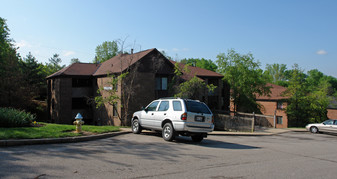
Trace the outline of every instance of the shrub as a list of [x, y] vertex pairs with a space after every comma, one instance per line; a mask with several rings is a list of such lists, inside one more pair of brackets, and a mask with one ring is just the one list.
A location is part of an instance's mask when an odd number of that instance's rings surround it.
[[35, 115], [29, 113], [15, 109], [11, 108], [0, 108], [0, 127], [23, 127], [28, 126], [32, 123], [31, 122], [35, 120]]

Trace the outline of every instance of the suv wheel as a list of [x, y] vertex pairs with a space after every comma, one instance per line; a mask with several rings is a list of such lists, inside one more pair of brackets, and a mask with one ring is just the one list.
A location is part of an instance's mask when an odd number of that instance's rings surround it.
[[171, 123], [166, 123], [163, 128], [162, 132], [162, 136], [164, 140], [169, 141], [170, 141], [174, 140], [175, 136], [175, 132], [173, 127]]
[[195, 135], [191, 136], [192, 140], [195, 142], [201, 142], [202, 141], [204, 137], [200, 134], [199, 135]]
[[139, 123], [138, 119], [134, 119], [132, 123], [132, 132], [135, 134], [140, 134], [142, 130], [142, 128], [140, 124]]

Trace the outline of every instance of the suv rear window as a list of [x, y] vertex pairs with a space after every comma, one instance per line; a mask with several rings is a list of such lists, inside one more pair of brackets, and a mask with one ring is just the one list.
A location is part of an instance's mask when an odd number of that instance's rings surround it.
[[186, 103], [187, 111], [190, 112], [198, 113], [211, 114], [211, 112], [205, 104], [200, 102], [192, 101], [185, 101]]

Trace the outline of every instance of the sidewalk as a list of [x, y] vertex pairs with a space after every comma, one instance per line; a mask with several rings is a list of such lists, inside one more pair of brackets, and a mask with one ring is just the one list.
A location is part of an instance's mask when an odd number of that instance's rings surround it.
[[[94, 135], [86, 136], [74, 137], [58, 138], [36, 139], [20, 139], [4, 140], [0, 140], [0, 147], [11, 146], [27, 145], [44, 144], [66, 143], [80, 142], [94, 140], [111, 137], [131, 133], [131, 128], [119, 128], [122, 129], [118, 132], [114, 132]], [[248, 132], [240, 132], [218, 131], [214, 131], [210, 133], [208, 133], [208, 135], [239, 136], [266, 136], [280, 134], [293, 131], [294, 132], [306, 132], [306, 130], [304, 129], [285, 129], [265, 128], [260, 128], [253, 132], [254, 133]]]

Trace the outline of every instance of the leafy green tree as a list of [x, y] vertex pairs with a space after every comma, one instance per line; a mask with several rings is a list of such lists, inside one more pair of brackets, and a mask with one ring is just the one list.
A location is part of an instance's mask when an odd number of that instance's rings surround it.
[[310, 111], [310, 106], [311, 102], [309, 96], [308, 98], [309, 91], [308, 87], [307, 89], [306, 77], [301, 68], [297, 65], [299, 64], [294, 64], [292, 71], [292, 75], [290, 80], [289, 81], [289, 85], [285, 93], [285, 95], [290, 96], [288, 100], [289, 103], [286, 109], [289, 121], [289, 126], [303, 126], [309, 122], [310, 115], [308, 111]]
[[70, 64], [77, 63], [81, 63], [79, 59], [77, 58], [72, 58]]
[[259, 107], [255, 100], [257, 95], [262, 95], [270, 93], [269, 87], [266, 86], [266, 82], [263, 77], [263, 72], [260, 68], [260, 63], [254, 61], [254, 56], [250, 53], [243, 55], [239, 54], [232, 49], [226, 54], [221, 52], [217, 57], [217, 62], [218, 67], [217, 71], [224, 75], [224, 81], [230, 85], [231, 89], [231, 98], [233, 99], [234, 107], [234, 111], [248, 112], [259, 111]]
[[331, 99], [327, 94], [328, 94], [328, 90], [330, 86], [327, 79], [321, 79], [314, 90], [308, 95], [309, 101], [311, 102], [310, 105], [310, 117], [309, 119], [311, 123], [315, 123], [322, 122], [327, 119], [327, 108], [330, 103]]
[[99, 45], [97, 46], [95, 51], [96, 53], [96, 58], [94, 59], [94, 63], [101, 63], [106, 61], [117, 55], [119, 51], [118, 45], [117, 41], [106, 41]]
[[328, 93], [329, 95], [337, 97], [337, 78], [331, 76], [327, 76], [327, 80], [331, 86], [329, 89]]
[[43, 64], [38, 62], [34, 56], [29, 52], [29, 54], [24, 58], [20, 62], [20, 69], [23, 74], [25, 74], [24, 78], [26, 83], [28, 84], [28, 89], [26, 90], [30, 91], [30, 93], [32, 97], [32, 99], [40, 99], [42, 100], [46, 98], [46, 93], [47, 87], [46, 83], [45, 78], [47, 75], [45, 72], [44, 68], [45, 68]]
[[188, 64], [181, 65], [177, 62], [176, 64], [175, 62], [175, 72], [174, 70], [175, 75], [169, 85], [169, 88], [170, 92], [175, 94], [174, 97], [186, 98], [202, 100], [202, 96], [204, 96], [209, 92], [213, 92], [216, 87], [212, 84], [208, 85], [201, 79], [195, 76], [192, 78], [188, 80], [184, 79], [182, 79], [182, 75], [190, 73], [189, 66]]
[[9, 38], [9, 29], [6, 23], [6, 20], [0, 17], [0, 77], [1, 75], [0, 82], [0, 106], [8, 107], [12, 107], [24, 109], [28, 106], [29, 99], [26, 93], [27, 84], [24, 83], [24, 74], [20, 70], [19, 65], [20, 57], [17, 53], [17, 48], [13, 44], [13, 40]]
[[217, 69], [217, 65], [211, 60], [207, 60], [203, 58], [199, 59], [200, 58], [191, 58], [187, 59], [182, 59], [180, 62], [180, 63], [187, 64], [191, 66], [194, 66], [205, 69], [212, 71], [214, 71], [214, 73]]
[[59, 58], [59, 54], [54, 54], [53, 57], [49, 58], [49, 63], [46, 63], [45, 68], [45, 73], [48, 75], [50, 75], [64, 68], [65, 66], [66, 65], [61, 65], [62, 61], [60, 57]]
[[321, 72], [316, 69], [308, 71], [306, 76], [303, 72], [296, 63], [291, 71], [292, 76], [289, 81], [289, 85], [285, 94], [290, 96], [288, 105], [286, 109], [288, 116], [289, 122], [289, 126], [303, 127], [308, 123], [321, 122], [327, 119], [327, 108], [331, 101], [331, 85], [329, 82], [330, 78]]
[[287, 68], [285, 64], [280, 64], [274, 63], [276, 64], [267, 64], [266, 67], [266, 71], [265, 69], [264, 73], [269, 79], [268, 80], [268, 82], [275, 84], [280, 81], [285, 81], [287, 79], [286, 76], [286, 72]]

